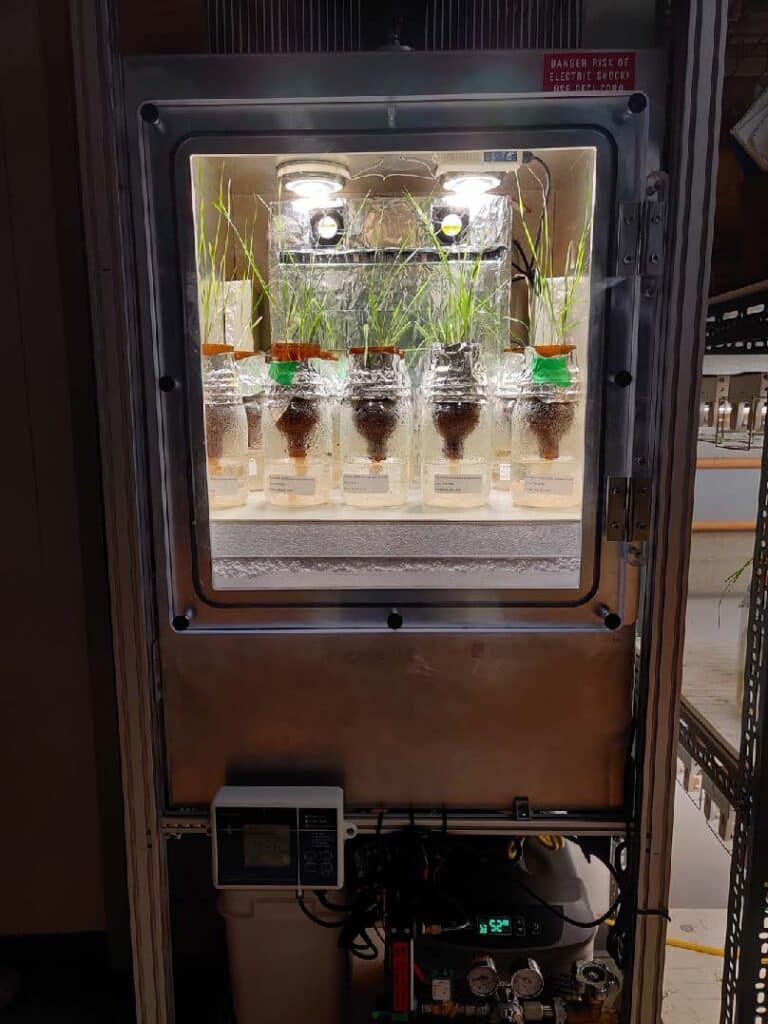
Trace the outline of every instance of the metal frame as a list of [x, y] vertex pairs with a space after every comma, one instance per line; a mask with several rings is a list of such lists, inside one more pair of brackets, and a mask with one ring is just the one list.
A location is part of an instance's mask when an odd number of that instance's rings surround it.
[[147, 511], [144, 467], [137, 457], [137, 439], [142, 433], [142, 419], [131, 383], [141, 376], [131, 338], [136, 335], [135, 310], [126, 234], [131, 228], [126, 199], [126, 149], [121, 127], [121, 80], [115, 35], [116, 17], [110, 0], [71, 3], [73, 49], [81, 174], [85, 194], [93, 197], [84, 217], [98, 401], [103, 486], [123, 793], [126, 861], [137, 1022], [169, 1024], [174, 1018], [171, 976], [171, 946], [165, 849], [159, 821], [161, 777], [158, 771], [160, 736], [156, 714], [154, 649], [155, 619], [150, 595], [152, 571], [144, 539]]
[[[626, 836], [626, 824], [620, 820], [597, 816], [569, 816], [567, 821], [542, 815], [532, 815], [528, 820], [516, 819], [510, 816], [452, 811], [445, 819], [442, 814], [426, 811], [374, 811], [345, 814], [345, 821], [357, 825], [357, 834], [375, 834], [399, 830], [410, 825], [426, 829], [441, 829], [445, 825], [451, 834], [470, 833], [474, 835], [549, 835], [607, 837], [620, 838]], [[163, 815], [160, 826], [165, 837], [179, 838], [191, 834], [211, 835], [210, 819], [208, 815]]]
[[[592, 423], [611, 423], [607, 442], [593, 430], [593, 469], [594, 494], [587, 496], [588, 531], [597, 540], [604, 475], [629, 474], [631, 450], [647, 452], [647, 437], [632, 431], [634, 390], [611, 382], [620, 370], [647, 377], [647, 346], [635, 342], [640, 280], [634, 273], [615, 275], [612, 232], [624, 202], [640, 203], [644, 197], [647, 106], [629, 103], [627, 95], [519, 97], [526, 80], [505, 56], [456, 55], [449, 74], [432, 53], [404, 66], [396, 54], [348, 55], [292, 59], [289, 72], [302, 83], [302, 96], [286, 95], [288, 64], [283, 58], [213, 60], [208, 58], [135, 59], [126, 70], [126, 117], [133, 161], [134, 224], [145, 383], [146, 449], [151, 481], [159, 637], [167, 759], [168, 800], [171, 805], [204, 804], [234, 765], [283, 764], [285, 754], [274, 746], [287, 715], [300, 742], [291, 765], [295, 772], [321, 762], [346, 775], [345, 789], [350, 808], [420, 803], [505, 807], [510, 773], [536, 804], [567, 809], [615, 810], [622, 802], [622, 775], [630, 710], [631, 626], [636, 606], [637, 568], [623, 568], [627, 549], [622, 543], [601, 542], [599, 591], [588, 573], [584, 594], [555, 591], [400, 591], [217, 593], [217, 608], [196, 579], [189, 528], [206, 514], [190, 497], [205, 490], [203, 459], [190, 463], [189, 451], [203, 452], [199, 363], [182, 340], [195, 338], [198, 309], [182, 300], [194, 268], [189, 219], [189, 170], [185, 160], [191, 151], [357, 149], [424, 149], [442, 132], [444, 146], [460, 145], [459, 129], [493, 146], [593, 145], [598, 155], [598, 280], [612, 285], [604, 347], [598, 344], [589, 400]], [[483, 709], [509, 705], [541, 666], [540, 648], [549, 658], [552, 699], [574, 702], [579, 682], [561, 694], [566, 649], [577, 662], [572, 678], [603, 693], [603, 725], [598, 710], [583, 727], [596, 738], [589, 770], [571, 786], [544, 763], [544, 746], [528, 736], [533, 749], [525, 756], [522, 741], [505, 746], [504, 716], [495, 715], [481, 744]], [[477, 767], [450, 775], [411, 762], [420, 747], [410, 685], [419, 685], [421, 705], [445, 714], [441, 742], [459, 747]], [[363, 732], [348, 729], [348, 697], [363, 676], [395, 763], [384, 785]], [[471, 656], [468, 629], [486, 635], [470, 692], [454, 670], [459, 660]], [[390, 646], [386, 680], [379, 678], [381, 637], [394, 604], [406, 625]], [[326, 689], [306, 684], [315, 667], [301, 663], [309, 651], [318, 659], [341, 659]], [[466, 709], [461, 731], [442, 694], [429, 692], [440, 677]], [[291, 678], [289, 704], [256, 705], [270, 689], [280, 688], [280, 676]], [[480, 764], [488, 749], [497, 749], [505, 770], [483, 780]], [[517, 699], [517, 718], [522, 720], [542, 696], [529, 690]], [[623, 619], [626, 628], [613, 636], [606, 631], [605, 609]], [[418, 684], [409, 667], [427, 658], [434, 672]], [[195, 734], [204, 747], [198, 757], [189, 757], [188, 739]], [[622, 265], [640, 262], [636, 245], [621, 257]], [[284, 636], [288, 629], [304, 631], [300, 646]], [[258, 607], [225, 606], [226, 598], [262, 604]], [[397, 535], [397, 524], [378, 523], [372, 529]], [[373, 660], [363, 672], [350, 666], [362, 656]], [[160, 387], [163, 376], [179, 383], [172, 390]], [[568, 731], [562, 717], [551, 733]], [[441, 659], [449, 648], [454, 652], [449, 666]]]
[[[675, 112], [666, 165], [670, 182], [666, 271], [659, 300], [659, 330], [652, 371], [655, 382], [651, 418], [656, 427], [651, 468], [656, 485], [641, 618], [642, 644], [638, 668], [638, 776], [636, 783], [637, 844], [632, 872], [636, 879], [637, 896], [630, 1022], [648, 1024], [661, 1020], [662, 979], [671, 852], [680, 696], [698, 415], [698, 389], [704, 349], [704, 329], [714, 218], [715, 189], [727, 18], [726, 0], [691, 0], [675, 8], [674, 37], [674, 74], [668, 106]], [[653, 282], [645, 281], [642, 289], [655, 290]]]
[[763, 453], [753, 564], [742, 714], [742, 728], [735, 804], [737, 811], [731, 869], [720, 1024], [758, 1024], [766, 1019], [768, 982], [768, 944], [766, 940], [768, 916], [768, 660], [766, 648], [766, 631], [768, 623], [768, 453], [768, 447]]
[[747, 366], [750, 355], [764, 356], [768, 350], [768, 282], [760, 282], [751, 287], [714, 297], [710, 300], [706, 322], [706, 336], [705, 351], [707, 355], [738, 355], [744, 357]]
[[736, 807], [740, 798], [738, 755], [691, 703], [683, 697], [681, 703], [679, 730], [679, 739], [680, 745], [700, 767], [707, 778], [711, 780], [732, 806]]
[[[75, 66], [84, 193], [91, 197], [86, 213], [100, 412], [126, 816], [126, 835], [138, 1021], [164, 1023], [172, 1018], [165, 865], [159, 813], [158, 736], [156, 725], [155, 609], [148, 605], [150, 566], [144, 541], [149, 520], [145, 471], [140, 455], [144, 413], [134, 402], [139, 371], [130, 341], [135, 334], [135, 295], [128, 257], [132, 227], [126, 204], [126, 148], [123, 133], [120, 68], [113, 31], [116, 21], [111, 0], [72, 0]], [[667, 890], [684, 604], [684, 574], [687, 561], [687, 532], [692, 504], [693, 442], [696, 432], [696, 386], [703, 334], [697, 311], [703, 308], [712, 225], [714, 147], [718, 132], [726, 10], [725, 0], [691, 0], [682, 6], [674, 43], [678, 72], [672, 102], [676, 114], [671, 166], [672, 254], [664, 283], [662, 333], [648, 387], [657, 380], [653, 472], [661, 486], [656, 499], [643, 620], [644, 641], [638, 674], [638, 828], [633, 828], [631, 873], [637, 882], [637, 921], [629, 1019], [634, 1024], [656, 1024], [659, 1018], [664, 935], [663, 912]], [[652, 330], [658, 287], [644, 280], [641, 340]], [[515, 70], [539, 71], [540, 54], [514, 54]], [[648, 470], [648, 456], [635, 454], [635, 465]]]
[[[632, 437], [633, 390], [610, 386], [606, 379], [619, 368], [644, 375], [643, 353], [631, 350], [637, 288], [634, 279], [615, 279], [607, 315], [601, 316], [606, 297], [600, 282], [612, 278], [613, 223], [618, 203], [638, 199], [645, 166], [644, 115], [626, 117], [626, 95], [526, 99], [494, 93], [481, 98], [461, 94], [461, 81], [470, 79], [471, 61], [456, 69], [455, 97], [440, 97], [441, 84], [434, 73], [422, 75], [414, 87], [434, 95], [428, 104], [421, 98], [389, 96], [389, 103], [333, 101], [322, 94], [285, 104], [273, 95], [285, 64], [280, 58], [263, 58], [246, 91], [238, 68], [202, 59], [196, 70], [185, 58], [185, 69], [206, 81], [216, 104], [193, 102], [175, 83], [173, 58], [162, 75], [142, 60], [132, 62], [127, 78], [127, 117], [138, 131], [134, 185], [137, 252], [152, 252], [146, 275], [139, 273], [149, 434], [158, 436], [160, 450], [150, 443], [157, 565], [169, 564], [168, 618], [191, 611], [191, 629], [245, 625], [333, 628], [381, 625], [389, 608], [408, 609], [409, 626], [486, 625], [554, 621], [545, 606], [569, 606], [568, 623], [603, 628], [595, 607], [617, 609], [625, 620], [623, 550], [602, 538], [603, 476], [628, 474], [632, 443], [641, 448], [645, 439]], [[213, 590], [204, 462], [199, 456], [189, 465], [187, 452], [203, 452], [201, 368], [193, 345], [197, 334], [197, 308], [188, 295], [181, 321], [176, 295], [186, 293], [180, 282], [194, 279], [194, 242], [188, 220], [179, 214], [190, 207], [189, 153], [239, 153], [334, 148], [364, 152], [386, 144], [390, 150], [466, 146], [473, 134], [490, 147], [594, 146], [597, 157], [596, 216], [588, 404], [588, 422], [610, 422], [613, 429], [599, 440], [587, 433], [585, 496], [581, 533], [581, 581], [578, 589], [407, 589], [407, 559], [403, 559], [402, 585], [374, 590]], [[345, 55], [329, 65], [325, 93], [344, 87], [351, 97], [365, 86], [358, 60]], [[292, 72], [302, 80], [317, 72], [317, 58], [294, 58]], [[396, 534], [399, 523], [359, 524], [357, 529]], [[393, 86], [391, 61], [381, 61], [381, 90]], [[158, 390], [160, 376], [170, 376], [182, 385], [168, 391]], [[460, 523], [454, 529], [482, 533], [484, 524]], [[262, 89], [269, 90], [259, 102], [247, 102], [247, 94]], [[496, 528], [510, 536], [522, 524], [502, 523]], [[457, 121], [468, 128], [461, 136], [445, 132]], [[149, 125], [139, 114], [153, 96]], [[347, 131], [342, 138], [328, 134], [330, 126]], [[206, 136], [214, 116], [218, 134]], [[561, 128], [563, 123], [589, 126]]]

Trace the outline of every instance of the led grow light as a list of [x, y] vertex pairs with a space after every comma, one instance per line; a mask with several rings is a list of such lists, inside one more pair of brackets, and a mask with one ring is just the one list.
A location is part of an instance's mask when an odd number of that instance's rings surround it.
[[344, 165], [334, 161], [292, 161], [277, 167], [277, 176], [280, 183], [289, 191], [300, 198], [321, 198], [332, 195], [342, 189], [349, 178], [349, 171]]
[[457, 171], [453, 171], [441, 175], [441, 185], [445, 190], [465, 197], [478, 196], [486, 193], [494, 188], [498, 188], [502, 180], [498, 175], [483, 173], [484, 174]]

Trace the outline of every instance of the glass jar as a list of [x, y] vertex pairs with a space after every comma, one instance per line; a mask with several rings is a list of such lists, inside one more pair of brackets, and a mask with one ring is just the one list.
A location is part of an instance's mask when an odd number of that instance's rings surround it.
[[425, 505], [457, 509], [478, 507], [487, 503], [490, 489], [490, 422], [487, 393], [487, 376], [479, 344], [475, 342], [460, 342], [451, 345], [436, 344], [430, 347], [428, 364], [425, 376], [420, 439], [422, 467], [422, 496]]
[[397, 507], [406, 503], [410, 485], [410, 453], [413, 419], [410, 387], [401, 353], [397, 348], [369, 346], [350, 349], [347, 375], [342, 400], [341, 431], [342, 453], [342, 499], [348, 505], [361, 508]]
[[263, 437], [265, 461], [264, 486], [267, 500], [272, 505], [289, 508], [300, 508], [326, 504], [330, 498], [332, 462], [332, 406], [326, 380], [320, 368], [319, 346], [306, 343], [273, 343], [266, 391], [263, 421]]
[[249, 489], [254, 491], [263, 489], [263, 464], [262, 421], [265, 380], [265, 364], [263, 354], [237, 350], [234, 354], [248, 426], [248, 471]]
[[521, 346], [507, 348], [502, 352], [493, 401], [492, 446], [493, 450], [492, 487], [509, 492], [512, 478], [512, 458], [514, 439], [514, 414], [521, 389], [521, 385], [526, 366], [525, 349]]
[[514, 425], [511, 490], [515, 504], [525, 507], [547, 509], [565, 509], [581, 506], [583, 485], [583, 431], [580, 421], [580, 395], [579, 374], [574, 355], [575, 345], [530, 345], [528, 359], [513, 417]]
[[235, 364], [233, 347], [225, 345], [202, 345], [202, 359], [207, 479], [209, 503], [212, 509], [222, 509], [240, 506], [246, 503], [248, 492], [248, 423]]
[[325, 380], [331, 408], [332, 430], [332, 487], [339, 487], [341, 483], [342, 466], [341, 453], [341, 405], [343, 389], [343, 373], [346, 368], [342, 361], [336, 353], [321, 351], [318, 357], [322, 360], [319, 365], [319, 369]]

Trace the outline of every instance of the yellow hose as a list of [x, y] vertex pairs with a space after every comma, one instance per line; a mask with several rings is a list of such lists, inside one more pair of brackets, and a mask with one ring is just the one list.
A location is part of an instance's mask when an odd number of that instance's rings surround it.
[[703, 954], [720, 957], [724, 957], [724, 949], [712, 946], [700, 944], [676, 938], [666, 938], [666, 945], [672, 947], [683, 949]]
[[[724, 957], [724, 949], [717, 947], [691, 942], [681, 939], [667, 937], [666, 941], [666, 945], [671, 947], [684, 949], [702, 954], [720, 957]], [[608, 927], [612, 927], [615, 923], [614, 919], [609, 919], [604, 922]]]

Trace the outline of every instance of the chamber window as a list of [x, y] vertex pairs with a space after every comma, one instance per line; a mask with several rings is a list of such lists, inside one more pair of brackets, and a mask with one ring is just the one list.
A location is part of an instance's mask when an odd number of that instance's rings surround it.
[[219, 589], [435, 587], [440, 588], [574, 588], [579, 586], [584, 516], [594, 482], [585, 463], [585, 415], [595, 340], [590, 339], [595, 152], [586, 149], [456, 152], [193, 156], [190, 162], [196, 251], [197, 299], [187, 338], [192, 373], [200, 372], [204, 444], [190, 456], [204, 466], [205, 493], [195, 495], [209, 522], [213, 583]]

